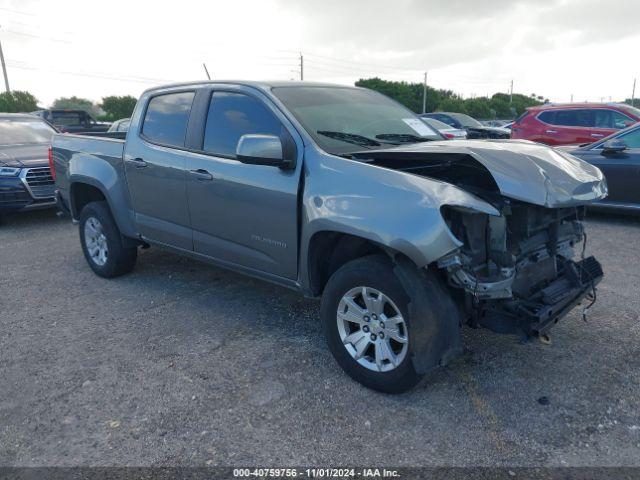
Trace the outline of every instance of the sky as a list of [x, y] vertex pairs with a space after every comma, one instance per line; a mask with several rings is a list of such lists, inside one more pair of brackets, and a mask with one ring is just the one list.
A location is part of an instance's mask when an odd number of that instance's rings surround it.
[[[425, 70], [431, 87], [450, 89], [466, 97], [508, 92], [511, 80], [516, 93], [541, 95], [556, 102], [622, 100], [631, 96], [634, 78], [640, 75], [640, 29], [636, 28], [640, 12], [640, 0], [233, 0], [130, 1], [42, 0], [0, 0], [0, 35], [11, 89], [31, 91], [45, 107], [58, 97], [75, 95], [97, 101], [106, 95], [138, 95], [147, 88], [167, 83], [207, 79], [202, 63], [206, 64], [213, 79], [287, 80], [300, 78], [299, 55], [303, 56], [305, 80], [351, 85], [360, 78], [376, 77], [422, 83]], [[635, 94], [640, 96], [640, 81]]]

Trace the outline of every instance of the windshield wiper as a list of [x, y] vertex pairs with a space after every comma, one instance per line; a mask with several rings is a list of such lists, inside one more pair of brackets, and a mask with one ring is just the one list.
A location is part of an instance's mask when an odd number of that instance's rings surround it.
[[318, 134], [331, 138], [354, 144], [367, 147], [374, 147], [381, 146], [381, 143], [375, 140], [361, 135], [349, 133], [334, 131], [317, 131]]
[[415, 143], [422, 142], [431, 141], [431, 139], [411, 134], [398, 134], [391, 133], [387, 134], [380, 134], [375, 136], [375, 138], [380, 140], [404, 143]]

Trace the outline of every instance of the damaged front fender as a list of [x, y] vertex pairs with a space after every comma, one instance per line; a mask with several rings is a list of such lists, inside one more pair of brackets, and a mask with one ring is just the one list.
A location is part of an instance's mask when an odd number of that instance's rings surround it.
[[[491, 215], [499, 215], [498, 210], [484, 200], [453, 185], [441, 181], [382, 168], [336, 157], [319, 156], [316, 161], [307, 161], [304, 187], [301, 258], [306, 260], [309, 245], [314, 235], [319, 232], [338, 232], [369, 240], [379, 245], [404, 254], [419, 267], [424, 267], [460, 247], [461, 243], [451, 232], [443, 218], [441, 208], [448, 205]], [[301, 261], [302, 279], [306, 278], [306, 262]]]

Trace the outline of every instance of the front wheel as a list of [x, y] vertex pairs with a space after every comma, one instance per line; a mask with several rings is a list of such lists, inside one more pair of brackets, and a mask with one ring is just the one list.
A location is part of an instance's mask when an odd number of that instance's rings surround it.
[[396, 275], [389, 259], [379, 255], [365, 257], [349, 262], [333, 274], [324, 291], [321, 306], [321, 314], [325, 336], [333, 356], [346, 373], [362, 384], [372, 389], [388, 393], [399, 393], [409, 390], [419, 382], [423, 375], [417, 374], [410, 357], [412, 337], [408, 306], [410, 299]]
[[105, 201], [96, 201], [88, 204], [81, 210], [79, 225], [80, 240], [85, 258], [89, 265], [96, 274], [105, 278], [117, 277], [131, 271], [135, 265], [137, 257], [137, 247], [124, 247], [122, 236]]

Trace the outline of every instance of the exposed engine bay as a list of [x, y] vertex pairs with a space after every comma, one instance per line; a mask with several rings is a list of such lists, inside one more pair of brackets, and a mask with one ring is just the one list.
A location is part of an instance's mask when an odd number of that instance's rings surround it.
[[[463, 306], [467, 323], [473, 326], [482, 326], [501, 333], [518, 333], [530, 336], [544, 335], [558, 320], [583, 299], [595, 301], [595, 286], [603, 276], [601, 266], [594, 257], [583, 258], [586, 236], [583, 225], [587, 202], [554, 208], [507, 197], [502, 191], [491, 169], [471, 155], [463, 153], [443, 153], [407, 152], [399, 156], [386, 152], [369, 153], [364, 161], [375, 165], [443, 181], [458, 186], [493, 206], [501, 215], [491, 215], [463, 207], [443, 205], [440, 210], [450, 231], [462, 244], [459, 249], [438, 260], [437, 265]], [[535, 183], [532, 179], [531, 185], [522, 182], [523, 193]], [[585, 184], [576, 183], [576, 191], [582, 191]], [[580, 258], [576, 262], [576, 250], [580, 251]]]
[[440, 260], [437, 266], [445, 271], [450, 286], [465, 292], [465, 309], [471, 326], [483, 326], [499, 332], [535, 335], [543, 334], [586, 293], [595, 299], [595, 286], [604, 275], [600, 266], [593, 256], [574, 261], [575, 249], [583, 245], [585, 235], [582, 223], [585, 207], [550, 209], [503, 199], [500, 217], [466, 212], [455, 208], [443, 207], [443, 214], [453, 234], [464, 243], [460, 250]]

